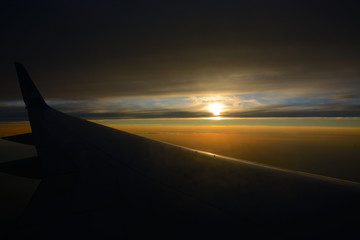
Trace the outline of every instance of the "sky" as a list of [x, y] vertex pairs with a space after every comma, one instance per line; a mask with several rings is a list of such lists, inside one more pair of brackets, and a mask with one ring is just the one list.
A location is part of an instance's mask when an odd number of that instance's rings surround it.
[[[1, 38], [0, 75], [2, 86], [0, 92], [0, 121], [26, 121], [26, 114], [21, 98], [13, 63], [17, 61], [23, 63], [45, 98], [57, 109], [90, 119], [199, 118], [219, 116], [228, 118], [239, 117], [360, 117], [360, 24], [357, 1], [165, 1], [30, 1], [6, 0], [1, 2], [0, 14]], [[217, 104], [219, 109], [215, 115], [210, 104]]]

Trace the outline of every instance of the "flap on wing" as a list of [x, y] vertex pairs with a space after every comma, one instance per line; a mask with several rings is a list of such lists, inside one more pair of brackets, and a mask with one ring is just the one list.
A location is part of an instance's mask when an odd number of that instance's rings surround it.
[[0, 163], [0, 171], [18, 176], [26, 177], [31, 178], [40, 179], [43, 177], [43, 173], [42, 166], [40, 159], [36, 156], [37, 157], [31, 157], [12, 161]]
[[26, 133], [24, 134], [15, 135], [11, 136], [3, 137], [2, 139], [14, 142], [19, 143], [30, 145], [35, 145], [35, 140], [34, 142], [33, 134], [31, 133]]

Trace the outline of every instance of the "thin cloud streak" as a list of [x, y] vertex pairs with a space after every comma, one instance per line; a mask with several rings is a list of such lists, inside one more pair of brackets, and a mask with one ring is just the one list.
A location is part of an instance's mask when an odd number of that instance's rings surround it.
[[[133, 119], [156, 118], [206, 118], [213, 117], [213, 113], [209, 110], [209, 106], [214, 103], [222, 106], [219, 116], [228, 118], [239, 117], [349, 117], [360, 117], [360, 97], [356, 96], [340, 97], [329, 98], [325, 97], [296, 97], [274, 92], [270, 93], [258, 92], [260, 93], [229, 95], [199, 96], [181, 97], [133, 98], [117, 99], [79, 100], [63, 101], [65, 100], [48, 100], [48, 103], [56, 109], [81, 117], [89, 119]], [[26, 120], [26, 112], [24, 105], [21, 101], [0, 101], [0, 117], [3, 121], [18, 120]]]

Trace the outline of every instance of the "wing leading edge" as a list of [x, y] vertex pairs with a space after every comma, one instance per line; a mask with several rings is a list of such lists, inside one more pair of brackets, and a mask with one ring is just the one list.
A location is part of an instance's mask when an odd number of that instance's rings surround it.
[[118, 238], [135, 239], [147, 237], [188, 239], [203, 238], [213, 239], [233, 236], [259, 238], [273, 236], [286, 239], [296, 239], [322, 237], [340, 237], [350, 239], [358, 236], [360, 191], [359, 184], [255, 164], [189, 149], [156, 141], [110, 128], [70, 116], [48, 107], [22, 65], [16, 64], [19, 80], [34, 136], [36, 148], [43, 167], [43, 180], [20, 220], [13, 234], [13, 239], [36, 238], [44, 239], [83, 238]]

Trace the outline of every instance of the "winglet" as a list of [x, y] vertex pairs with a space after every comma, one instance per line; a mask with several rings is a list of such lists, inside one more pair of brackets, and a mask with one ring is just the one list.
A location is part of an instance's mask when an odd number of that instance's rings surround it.
[[20, 63], [15, 62], [15, 67], [17, 72], [18, 78], [20, 85], [22, 94], [26, 107], [28, 110], [33, 109], [43, 110], [47, 108], [48, 108], [48, 106], [44, 100], [40, 93], [34, 84], [26, 70], [22, 64]]

